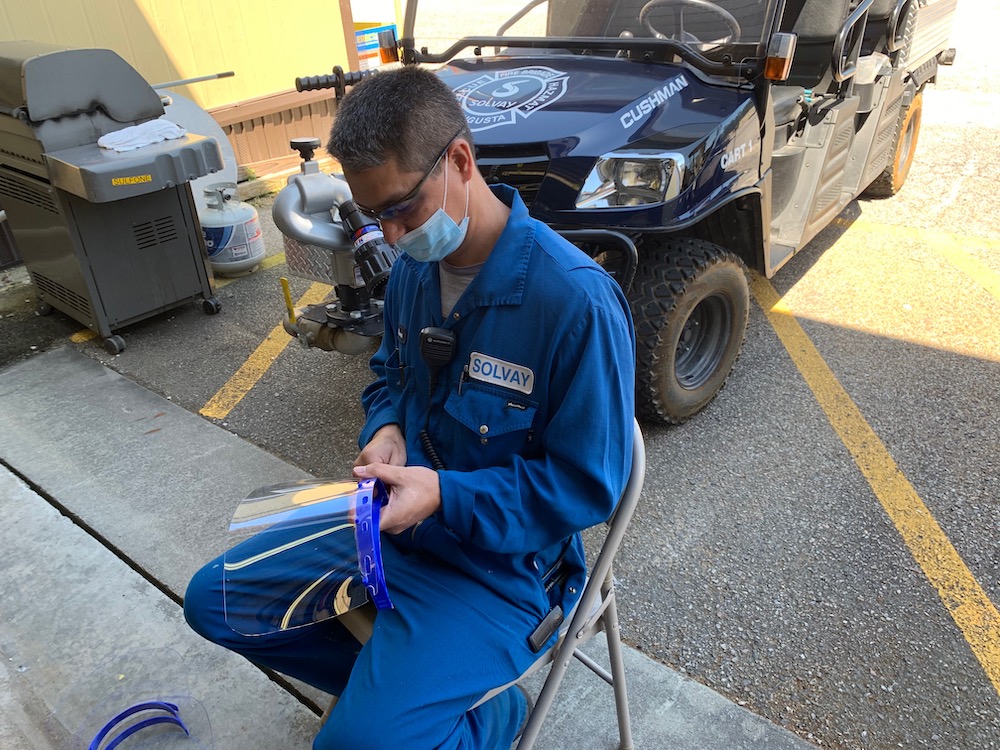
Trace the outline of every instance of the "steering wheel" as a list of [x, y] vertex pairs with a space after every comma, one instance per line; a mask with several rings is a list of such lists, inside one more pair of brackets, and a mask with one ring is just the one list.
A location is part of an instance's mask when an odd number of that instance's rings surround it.
[[[684, 42], [693, 43], [717, 43], [722, 44], [738, 41], [741, 34], [741, 29], [736, 18], [723, 8], [708, 0], [650, 0], [642, 8], [639, 15], [639, 20], [654, 38], [664, 39], [668, 37], [655, 29], [648, 16], [653, 9], [663, 6], [673, 7], [674, 39]], [[707, 11], [719, 17], [727, 26], [730, 32], [727, 36], [714, 40], [703, 40], [684, 30], [683, 23], [684, 8], [690, 8]]]

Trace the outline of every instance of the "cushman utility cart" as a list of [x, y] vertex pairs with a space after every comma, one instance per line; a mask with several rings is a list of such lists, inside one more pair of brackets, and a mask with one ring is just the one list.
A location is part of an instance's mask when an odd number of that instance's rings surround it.
[[[399, 51], [403, 64], [435, 64], [464, 108], [476, 143], [478, 166], [487, 180], [516, 186], [534, 216], [555, 227], [617, 274], [628, 291], [637, 330], [637, 406], [640, 416], [677, 424], [703, 408], [721, 388], [741, 350], [749, 312], [748, 267], [770, 278], [858, 195], [890, 196], [901, 188], [913, 159], [919, 131], [923, 89], [954, 54], [946, 48], [956, 0], [532, 0], [524, 7], [502, 1], [463, 4], [449, 0], [409, 0]], [[356, 300], [361, 282], [348, 266], [337, 280], [339, 301], [312, 325], [369, 334], [357, 322], [378, 319], [377, 300]], [[330, 216], [339, 198], [322, 205], [311, 199], [303, 176], [295, 178], [274, 217], [293, 243], [334, 248], [330, 240], [291, 227], [290, 215]], [[360, 75], [335, 70], [333, 75], [299, 79], [300, 88], [335, 87], [339, 94]]]

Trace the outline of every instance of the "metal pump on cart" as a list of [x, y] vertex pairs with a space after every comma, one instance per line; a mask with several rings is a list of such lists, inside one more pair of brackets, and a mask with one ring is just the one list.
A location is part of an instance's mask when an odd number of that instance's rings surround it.
[[298, 311], [290, 309], [283, 328], [306, 348], [313, 347], [350, 354], [360, 354], [369, 348], [372, 338], [381, 335], [383, 302], [391, 266], [400, 252], [386, 241], [377, 222], [364, 216], [353, 203], [349, 187], [342, 177], [321, 172], [313, 156], [320, 143], [318, 138], [295, 138], [290, 146], [301, 154], [300, 174], [292, 175], [275, 200], [272, 213], [276, 225], [283, 234], [287, 265], [295, 275], [335, 285], [336, 297]]

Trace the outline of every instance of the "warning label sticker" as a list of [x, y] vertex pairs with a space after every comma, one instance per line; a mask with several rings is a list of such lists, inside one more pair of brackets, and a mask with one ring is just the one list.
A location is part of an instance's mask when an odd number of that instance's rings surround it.
[[152, 182], [152, 174], [145, 174], [143, 175], [137, 175], [112, 178], [111, 182], [113, 186], [125, 186]]

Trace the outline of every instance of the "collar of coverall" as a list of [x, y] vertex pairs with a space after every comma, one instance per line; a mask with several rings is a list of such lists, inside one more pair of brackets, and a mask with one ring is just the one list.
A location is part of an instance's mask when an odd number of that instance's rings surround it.
[[[515, 189], [505, 185], [492, 185], [489, 189], [512, 210], [500, 237], [476, 278], [471, 298], [474, 306], [517, 305], [522, 303], [531, 249], [535, 239], [535, 224], [529, 220], [528, 210]], [[397, 263], [407, 263], [422, 285], [435, 288], [439, 282], [437, 264], [417, 262], [404, 253], [397, 259]]]

